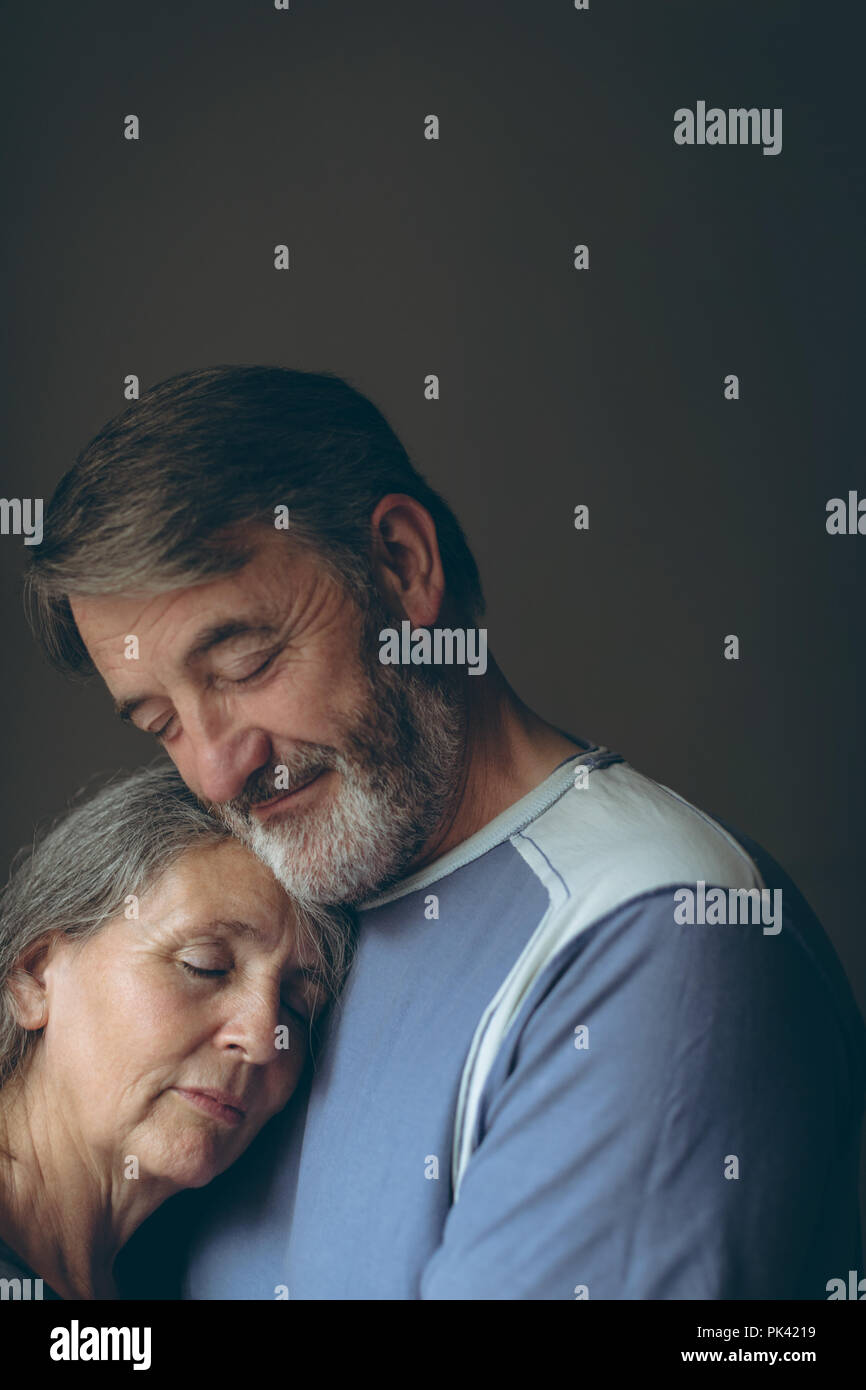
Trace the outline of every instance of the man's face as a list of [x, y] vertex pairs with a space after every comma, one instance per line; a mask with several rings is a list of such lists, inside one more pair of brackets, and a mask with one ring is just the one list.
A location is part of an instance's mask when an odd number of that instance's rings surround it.
[[284, 536], [262, 527], [253, 558], [242, 570], [206, 583], [156, 594], [69, 598], [78, 630], [122, 717], [160, 740], [190, 789], [222, 814], [234, 832], [260, 855], [292, 896], [311, 902], [360, 901], [405, 870], [441, 821], [456, 788], [462, 754], [464, 726], [461, 704], [451, 692], [412, 668], [382, 667], [377, 658], [378, 630], [395, 622], [376, 594], [366, 615], [312, 553], [288, 544]]

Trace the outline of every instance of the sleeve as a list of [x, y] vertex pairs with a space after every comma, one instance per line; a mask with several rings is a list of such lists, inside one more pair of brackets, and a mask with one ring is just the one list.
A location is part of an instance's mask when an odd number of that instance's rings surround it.
[[675, 925], [672, 887], [627, 904], [589, 929], [547, 967], [502, 1045], [483, 1097], [479, 1139], [419, 1289], [422, 1299], [649, 1299], [826, 1298], [824, 1281], [838, 1271], [822, 1267], [820, 1230], [838, 1223], [834, 1202], [857, 1224], [856, 1177], [860, 1106], [845, 1079], [851, 1068], [831, 1000], [787, 921], [775, 936], [754, 925]]

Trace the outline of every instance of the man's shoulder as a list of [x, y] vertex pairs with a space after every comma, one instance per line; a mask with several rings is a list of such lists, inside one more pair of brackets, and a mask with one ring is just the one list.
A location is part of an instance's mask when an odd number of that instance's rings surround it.
[[[517, 958], [483, 1019], [470, 1058], [466, 1090], [469, 1119], [460, 1136], [465, 1150], [486, 1078], [503, 1080], [528, 1030], [537, 1033], [544, 1056], [556, 1054], [550, 1038], [609, 1007], [620, 1033], [635, 1021], [668, 1014], [675, 1003], [690, 1010], [697, 1033], [718, 1013], [718, 1000], [724, 997], [734, 1027], [755, 1011], [769, 1020], [773, 1010], [801, 1009], [804, 1018], [818, 1016], [844, 1039], [855, 1091], [860, 1089], [866, 1066], [866, 1028], [836, 951], [796, 886], [762, 847], [622, 761], [597, 767], [511, 837], [511, 844], [547, 891], [548, 906], [524, 952]], [[695, 909], [691, 917], [678, 911], [683, 888]]]
[[845, 1037], [854, 1074], [866, 1081], [866, 1025], [836, 950], [799, 888], [767, 849], [740, 830], [702, 810], [624, 762], [594, 771], [512, 839], [512, 844], [549, 889], [549, 908], [536, 933], [533, 958], [514, 968], [510, 985], [520, 1003], [507, 1018], [509, 1027], [564, 998], [572, 1009], [576, 993], [584, 1003], [597, 990], [600, 997], [617, 994], [622, 981], [633, 978], [638, 993], [656, 992], [660, 1008], [670, 980], [685, 988], [698, 1013], [718, 998], [722, 980], [732, 1017], [739, 1017], [765, 986], [769, 996], [797, 998], [804, 1011], [820, 999]]
[[575, 782], [557, 801], [511, 839], [512, 844], [547, 885], [556, 904], [578, 896], [590, 921], [619, 904], [667, 885], [703, 881], [727, 887], [762, 887], [763, 881], [759, 867], [743, 843], [726, 826], [673, 791], [621, 760], [583, 772], [581, 762], [575, 764]]
[[[513, 846], [548, 890], [549, 908], [538, 936], [545, 936], [548, 962], [590, 928], [600, 935], [622, 936], [638, 950], [641, 927], [651, 936], [663, 925], [692, 925], [688, 910], [681, 914], [682, 889], [690, 890], [694, 924], [720, 928], [738, 923], [772, 940], [782, 932], [789, 944], [808, 957], [815, 974], [848, 1003], [851, 990], [831, 942], [794, 881], [767, 850], [741, 830], [695, 806], [679, 794], [622, 761], [591, 772], [510, 840]], [[770, 914], [777, 914], [773, 926], [767, 925]]]

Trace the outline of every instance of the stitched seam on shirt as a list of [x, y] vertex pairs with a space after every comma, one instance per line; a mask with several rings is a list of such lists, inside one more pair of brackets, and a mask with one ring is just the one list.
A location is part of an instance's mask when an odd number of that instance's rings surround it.
[[[574, 789], [573, 779], [565, 782], [559, 791], [551, 795], [551, 799], [527, 811], [523, 819], [503, 830], [500, 838], [489, 844], [482, 843], [466, 856], [458, 855], [454, 863], [443, 871], [434, 863], [429, 866], [429, 871], [421, 871], [418, 880], [409, 886], [396, 885], [369, 901], [358, 905], [356, 910], [361, 912], [386, 906], [444, 879], [471, 863], [476, 862], [486, 854], [508, 842], [549, 811], [567, 794]], [[586, 763], [590, 775], [595, 772], [605, 770], [611, 764], [606, 760], [599, 765]], [[568, 760], [576, 762], [593, 756], [595, 750]], [[468, 839], [484, 836], [485, 826]], [[457, 851], [458, 847], [443, 858]], [[557, 775], [555, 770], [550, 777]], [[539, 791], [543, 783], [535, 791]], [[507, 815], [507, 810], [502, 815]]]
[[566, 895], [566, 899], [570, 898], [571, 894], [567, 884], [559, 871], [552, 863], [549, 857], [533, 838], [522, 831], [518, 831], [511, 839], [519, 838], [527, 840], [532, 845], [545, 861], [551, 871], [561, 883]]

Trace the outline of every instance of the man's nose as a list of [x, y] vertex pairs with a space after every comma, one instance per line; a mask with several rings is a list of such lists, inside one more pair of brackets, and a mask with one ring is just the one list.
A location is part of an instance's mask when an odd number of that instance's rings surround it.
[[196, 794], [212, 802], [225, 803], [239, 796], [251, 775], [267, 764], [271, 756], [271, 740], [261, 729], [231, 727], [189, 716], [182, 718], [186, 746], [178, 751], [177, 765], [182, 777]]

